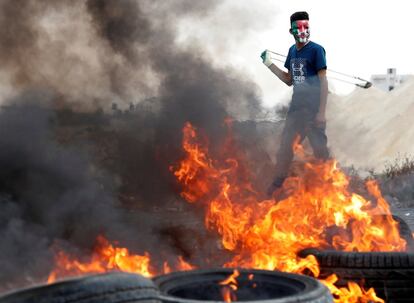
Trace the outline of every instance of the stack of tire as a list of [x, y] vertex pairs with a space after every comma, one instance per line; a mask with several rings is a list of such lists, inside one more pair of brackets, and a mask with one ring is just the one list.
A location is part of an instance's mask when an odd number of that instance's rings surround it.
[[413, 236], [409, 227], [400, 217], [393, 216], [399, 224], [400, 235], [407, 241], [407, 252], [352, 252], [330, 251], [321, 251], [317, 249], [308, 249], [301, 252], [300, 256], [304, 257], [311, 254], [315, 256], [319, 263], [321, 271], [320, 277], [325, 278], [335, 273], [339, 279], [336, 285], [340, 287], [346, 286], [349, 281], [353, 281], [365, 287], [365, 289], [373, 287], [380, 298], [384, 299], [386, 303], [414, 303], [414, 243]]

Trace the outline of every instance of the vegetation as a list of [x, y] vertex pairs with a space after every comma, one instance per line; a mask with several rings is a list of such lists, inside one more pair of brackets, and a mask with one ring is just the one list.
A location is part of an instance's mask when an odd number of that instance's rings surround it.
[[389, 179], [393, 179], [393, 178], [409, 174], [414, 173], [414, 156], [405, 154], [406, 155], [399, 155], [392, 161], [390, 161], [386, 162], [384, 170], [381, 175]]

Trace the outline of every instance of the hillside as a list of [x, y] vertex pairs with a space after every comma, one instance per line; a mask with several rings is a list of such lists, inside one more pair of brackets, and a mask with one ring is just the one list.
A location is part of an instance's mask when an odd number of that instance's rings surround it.
[[354, 165], [356, 168], [382, 170], [386, 162], [405, 155], [414, 155], [414, 130], [412, 126], [414, 114], [414, 76], [404, 83], [401, 87], [390, 92], [384, 92], [374, 87], [367, 90], [357, 89], [352, 94], [342, 97], [331, 94], [328, 103], [327, 116], [328, 122], [327, 131], [330, 147], [335, 157], [345, 166]]

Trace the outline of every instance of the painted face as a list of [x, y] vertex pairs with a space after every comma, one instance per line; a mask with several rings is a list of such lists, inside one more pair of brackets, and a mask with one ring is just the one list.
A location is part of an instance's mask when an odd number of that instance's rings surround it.
[[299, 20], [292, 22], [292, 34], [297, 42], [304, 43], [308, 42], [310, 34], [309, 25], [309, 21], [307, 20]]

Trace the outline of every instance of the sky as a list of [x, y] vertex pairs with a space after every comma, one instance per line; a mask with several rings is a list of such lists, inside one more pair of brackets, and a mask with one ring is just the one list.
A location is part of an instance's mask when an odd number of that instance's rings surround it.
[[[296, 11], [306, 10], [310, 16], [311, 40], [325, 46], [328, 69], [360, 77], [369, 80], [372, 74], [385, 74], [388, 68], [396, 68], [398, 74], [414, 74], [414, 61], [412, 57], [414, 43], [412, 18], [414, 10], [414, 1], [406, 0], [266, 0], [171, 0], [171, 7], [177, 6], [182, 10], [180, 14], [169, 12], [176, 23], [176, 43], [199, 53], [216, 67], [230, 68], [254, 82], [257, 87], [257, 92], [263, 106], [270, 107], [288, 103], [293, 89], [283, 83], [262, 64], [260, 55], [266, 48], [286, 55], [294, 40], [289, 33], [289, 16]], [[126, 106], [132, 101], [139, 100], [157, 95], [157, 79], [146, 79], [149, 90], [138, 89], [135, 81], [142, 82], [141, 75], [130, 67], [131, 76], [122, 89], [122, 98], [117, 95], [112, 96], [111, 86], [106, 83], [109, 77], [96, 58], [103, 58], [106, 51], [104, 43], [95, 37], [93, 26], [81, 3], [61, 12], [57, 10], [36, 11], [40, 22], [34, 30], [42, 33], [36, 43], [25, 42], [22, 48], [27, 47], [28, 58], [36, 61], [38, 65], [32, 66], [26, 62], [23, 69], [35, 69], [41, 77], [45, 77], [59, 90], [63, 90], [74, 99], [84, 99], [89, 96], [103, 100], [110, 95], [112, 99]], [[19, 91], [14, 85], [10, 71], [7, 67], [0, 69], [0, 103]], [[355, 89], [354, 85], [344, 84], [329, 78], [330, 91], [340, 94], [348, 94]], [[74, 68], [68, 64], [68, 73], [61, 67], [62, 58], [69, 62], [78, 60], [87, 64], [79, 64]], [[207, 8], [197, 13], [185, 13], [193, 3], [200, 3]], [[86, 72], [95, 75], [90, 77], [93, 81], [82, 82], [76, 74]], [[107, 65], [118, 64], [120, 59], [108, 52]], [[152, 17], [155, 22], [163, 23], [155, 13]], [[83, 90], [71, 88], [85, 84]], [[12, 32], [15, 27], [8, 28], [4, 33]], [[156, 0], [149, 10], [157, 7]], [[9, 50], [5, 46], [4, 52], [9, 55]], [[161, 10], [166, 5], [159, 5]], [[283, 66], [279, 61], [274, 63]], [[55, 78], [57, 71], [60, 77]], [[71, 93], [66, 92], [70, 88]]]
[[[192, 41], [186, 39], [191, 36], [195, 40], [199, 39], [218, 65], [234, 67], [254, 79], [260, 89], [262, 96], [262, 104], [267, 107], [287, 103], [292, 90], [276, 78], [261, 62], [259, 55], [263, 50], [268, 49], [285, 54], [294, 42], [293, 38], [289, 33], [289, 17], [294, 11], [306, 10], [310, 16], [311, 40], [324, 46], [327, 54], [328, 69], [368, 79], [374, 74], [384, 74], [389, 67], [397, 68], [397, 74], [414, 74], [414, 62], [412, 58], [414, 42], [413, 27], [414, 2], [409, 0], [378, 1], [368, 0], [327, 1], [323, 0], [262, 0], [258, 1], [242, 0], [229, 0], [206, 19], [198, 20], [187, 20], [183, 25], [183, 41]], [[339, 94], [349, 94], [356, 87], [330, 79], [330, 89]]]

